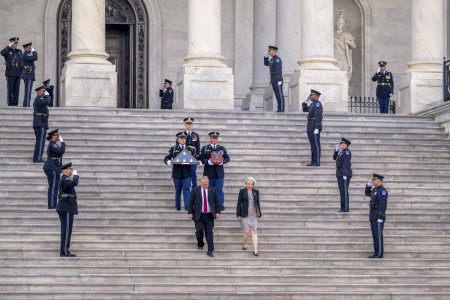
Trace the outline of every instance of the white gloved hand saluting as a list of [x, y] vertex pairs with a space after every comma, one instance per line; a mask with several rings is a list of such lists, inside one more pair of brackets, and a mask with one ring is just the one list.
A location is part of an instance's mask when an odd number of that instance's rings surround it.
[[47, 90], [46, 90], [44, 94], [46, 95], [44, 96], [49, 96], [49, 94]]
[[11, 47], [13, 47], [11, 46], [15, 43], [13, 42], [11, 42], [11, 44], [10, 42], [8, 46]]
[[335, 151], [339, 151], [340, 149], [340, 144], [337, 144], [335, 148]]
[[315, 129], [314, 132], [315, 135], [319, 134], [319, 129]]
[[368, 187], [372, 187], [373, 185], [373, 183], [371, 179], [367, 184]]
[[278, 81], [278, 85], [282, 85], [282, 81]]
[[382, 219], [378, 219], [377, 222], [379, 223], [383, 223], [383, 220]]
[[61, 143], [64, 142], [64, 141], [61, 135], [59, 135], [59, 140]]
[[33, 47], [31, 47], [31, 52], [36, 52], [35, 48]]
[[388, 96], [392, 97], [393, 95], [393, 93], [389, 93], [391, 94]]
[[164, 84], [161, 84], [160, 87], [161, 90], [165, 89], [164, 88]]
[[381, 71], [381, 67], [378, 67], [377, 69], [377, 73], [379, 73]]
[[347, 176], [343, 176], [343, 179], [344, 181], [347, 180]]
[[77, 170], [73, 170], [73, 175], [76, 176], [78, 175]]
[[172, 160], [168, 160], [166, 163], [166, 165], [170, 166], [172, 164], [171, 161]]

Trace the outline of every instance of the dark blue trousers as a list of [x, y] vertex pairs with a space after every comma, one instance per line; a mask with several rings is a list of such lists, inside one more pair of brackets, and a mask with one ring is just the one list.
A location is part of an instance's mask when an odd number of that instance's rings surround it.
[[25, 88], [25, 92], [23, 104], [23, 107], [30, 107], [31, 97], [32, 88], [33, 84], [33, 80], [29, 79], [28, 80], [24, 80]]
[[195, 189], [197, 186], [197, 177], [196, 173], [197, 169], [197, 165], [191, 165], [191, 173], [192, 185], [192, 189]]
[[343, 178], [343, 176], [339, 176], [338, 178], [337, 176], [338, 185], [340, 193], [340, 199], [341, 205], [340, 210], [349, 212], [349, 195], [348, 190], [351, 178], [351, 176], [348, 176], [346, 181]]
[[278, 85], [277, 81], [276, 83], [272, 83], [272, 87], [275, 94], [278, 106], [278, 111], [280, 112], [284, 112], [285, 108], [284, 102], [283, 85]]
[[33, 162], [37, 162], [42, 160], [43, 151], [44, 151], [46, 132], [46, 128], [42, 127], [34, 127], [35, 136], [36, 138], [35, 147], [34, 151]]
[[377, 220], [371, 221], [373, 220], [370, 221], [373, 240], [374, 250], [374, 254], [378, 256], [383, 256], [384, 254], [384, 247], [383, 236], [384, 222], [382, 223], [378, 223]]
[[18, 76], [7, 76], [7, 102], [8, 106], [18, 106], [18, 101], [20, 85], [20, 77]]
[[224, 206], [224, 194], [223, 192], [224, 178], [219, 178], [213, 179], [209, 178], [209, 186], [215, 187], [219, 197], [219, 205]]
[[60, 255], [65, 255], [69, 252], [71, 236], [72, 234], [74, 216], [75, 215], [67, 212], [58, 212], [59, 217], [61, 224], [61, 236], [60, 251]]
[[175, 206], [177, 209], [180, 208], [181, 204], [181, 195], [183, 192], [184, 207], [188, 206], [189, 203], [190, 193], [191, 177], [187, 177], [185, 178], [173, 178], [173, 179], [175, 186], [176, 193], [175, 194]]
[[198, 248], [199, 247], [203, 247], [204, 246], [204, 242], [203, 238], [205, 234], [206, 238], [206, 239], [208, 247], [208, 251], [214, 251], [213, 235], [214, 221], [214, 217], [211, 212], [206, 214], [201, 212], [201, 216], [199, 220], [195, 221], [194, 220], [195, 224], [197, 243]]
[[311, 132], [307, 132], [307, 133], [311, 148], [311, 163], [320, 165], [321, 148], [320, 141], [320, 133], [315, 135], [313, 131], [309, 131]]
[[44, 170], [48, 180], [48, 209], [52, 209], [56, 208], [57, 200], [58, 189], [58, 185], [60, 178], [60, 171], [48, 170]]
[[389, 97], [377, 97], [378, 103], [379, 101], [380, 113], [388, 113], [389, 105]]

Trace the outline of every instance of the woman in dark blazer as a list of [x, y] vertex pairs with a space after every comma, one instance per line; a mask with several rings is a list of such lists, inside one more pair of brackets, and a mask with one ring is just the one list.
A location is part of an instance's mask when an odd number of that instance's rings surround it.
[[238, 198], [237, 205], [236, 215], [239, 222], [240, 222], [243, 233], [243, 246], [242, 250], [247, 250], [248, 236], [251, 232], [254, 252], [253, 250], [253, 256], [259, 256], [257, 249], [258, 238], [257, 233], [257, 219], [262, 216], [260, 207], [259, 196], [259, 191], [253, 188], [257, 184], [253, 177], [248, 177], [246, 180], [246, 188], [240, 190]]

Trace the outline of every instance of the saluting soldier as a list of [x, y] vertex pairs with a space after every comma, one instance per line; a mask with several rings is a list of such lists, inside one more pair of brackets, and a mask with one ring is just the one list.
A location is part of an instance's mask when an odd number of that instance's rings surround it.
[[271, 84], [277, 100], [278, 109], [277, 112], [284, 112], [285, 108], [284, 102], [283, 87], [282, 65], [282, 61], [277, 54], [278, 47], [274, 46], [269, 46], [268, 53], [264, 58], [264, 65], [269, 67], [271, 79], [270, 80]]
[[[200, 137], [197, 133], [192, 131], [193, 126], [194, 118], [189, 117], [185, 118], [184, 117], [185, 129], [184, 133], [186, 136], [186, 146], [195, 149], [195, 154], [197, 159], [199, 159], [201, 147], [200, 149]], [[191, 171], [192, 189], [194, 189], [197, 185], [197, 178], [196, 173], [197, 169], [197, 165], [191, 165]]]
[[[48, 145], [47, 152], [47, 159], [44, 164], [43, 169], [47, 177], [48, 181], [48, 209], [56, 208], [57, 200], [57, 192], [58, 194], [57, 186], [59, 182], [62, 164], [62, 158], [65, 152], [66, 143], [64, 141], [62, 137], [58, 132], [58, 128], [49, 132], [47, 136], [47, 140], [50, 141]], [[59, 140], [60, 145], [56, 144]]]
[[42, 86], [35, 89], [37, 96], [34, 100], [33, 105], [33, 126], [35, 134], [36, 140], [33, 159], [33, 162], [37, 163], [39, 162], [43, 162], [42, 157], [45, 143], [45, 139], [46, 131], [48, 128], [48, 119], [49, 113], [48, 106], [50, 102], [50, 97], [45, 96], [45, 90], [43, 86]]
[[193, 157], [196, 158], [195, 149], [186, 146], [186, 136], [184, 132], [180, 132], [176, 134], [178, 144], [170, 148], [167, 155], [165, 156], [164, 161], [168, 166], [172, 165], [172, 176], [176, 191], [175, 196], [175, 206], [177, 210], [181, 210], [181, 193], [183, 193], [183, 197], [185, 210], [187, 210], [189, 202], [190, 195], [191, 175], [191, 164], [172, 164], [172, 160], [176, 157], [185, 149], [190, 152]]
[[[323, 111], [323, 107], [319, 99], [321, 93], [311, 88], [310, 94], [306, 101], [302, 103], [302, 108], [303, 112], [308, 112], [307, 119], [307, 133], [311, 148], [311, 161], [306, 166], [320, 166], [321, 149], [320, 138], [320, 134], [322, 130]], [[309, 99], [313, 102], [309, 107], [307, 104]]]
[[380, 108], [380, 113], [388, 113], [389, 105], [389, 101], [394, 92], [394, 85], [393, 76], [391, 72], [386, 71], [386, 67], [387, 63], [384, 61], [380, 61], [378, 69], [374, 76], [372, 77], [372, 81], [377, 82], [376, 95]]
[[339, 212], [349, 212], [349, 195], [348, 191], [351, 178], [352, 177], [351, 160], [352, 155], [350, 150], [348, 148], [351, 143], [348, 139], [342, 138], [340, 143], [336, 147], [334, 153], [333, 158], [336, 162], [336, 175], [339, 189], [340, 193], [340, 200], [341, 204]]
[[24, 49], [23, 56], [23, 65], [21, 77], [24, 81], [25, 89], [25, 93], [24, 98], [23, 107], [28, 107], [30, 106], [32, 86], [35, 79], [35, 62], [39, 59], [36, 50], [32, 46], [32, 42], [23, 45]]
[[53, 107], [54, 99], [54, 86], [50, 84], [50, 79], [48, 79], [42, 82], [44, 86], [46, 91], [49, 95], [51, 100], [49, 106], [49, 107]]
[[8, 40], [10, 41], [8, 46], [4, 48], [1, 52], [1, 54], [4, 58], [6, 67], [5, 74], [7, 82], [7, 102], [8, 106], [18, 106], [18, 101], [20, 85], [20, 77], [22, 73], [22, 51], [19, 49], [17, 49], [19, 38], [18, 37], [14, 37]]
[[159, 95], [161, 98], [161, 109], [172, 109], [173, 99], [174, 95], [172, 87], [171, 89], [172, 82], [166, 78], [162, 89], [160, 89], [159, 94]]
[[218, 145], [219, 132], [214, 131], [209, 133], [210, 140], [210, 144], [203, 147], [201, 151], [200, 157], [201, 161], [204, 165], [204, 171], [203, 175], [209, 177], [209, 186], [214, 187], [217, 191], [219, 198], [220, 210], [222, 211], [225, 209], [224, 204], [224, 196], [223, 189], [225, 174], [224, 169], [224, 165], [230, 161], [230, 158], [224, 146]]
[[369, 206], [370, 208], [369, 218], [370, 222], [373, 240], [374, 250], [374, 254], [369, 256], [369, 258], [383, 258], [384, 254], [384, 247], [383, 234], [384, 224], [386, 220], [386, 211], [387, 207], [388, 193], [383, 184], [384, 176], [379, 175], [374, 173], [371, 180], [367, 183], [365, 190], [365, 195], [371, 197]]
[[[67, 163], [62, 166], [62, 175], [58, 184], [59, 190], [59, 198], [56, 209], [61, 223], [61, 232], [60, 255], [62, 257], [74, 257], [77, 256], [69, 251], [73, 225], [74, 215], [78, 214], [77, 196], [75, 188], [79, 183], [79, 177], [77, 171], [72, 169], [72, 163]], [[69, 177], [73, 176], [72, 179]]]

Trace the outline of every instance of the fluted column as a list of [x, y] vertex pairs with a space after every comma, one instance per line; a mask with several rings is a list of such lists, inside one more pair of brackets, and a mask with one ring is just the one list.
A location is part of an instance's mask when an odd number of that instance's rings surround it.
[[105, 0], [72, 0], [72, 22], [71, 51], [68, 55], [69, 60], [66, 62], [62, 72], [61, 81], [60, 102], [62, 106], [98, 106], [117, 107], [117, 75], [114, 65], [107, 61], [108, 55], [105, 50]]
[[407, 71], [399, 86], [398, 94], [397, 111], [401, 113], [417, 113], [427, 108], [427, 105], [443, 99], [442, 74], [442, 60], [444, 55], [443, 14], [443, 0], [411, 0], [411, 61], [409, 62]]
[[182, 67], [177, 76], [177, 90], [175, 96], [174, 109], [203, 109], [207, 108], [216, 109], [234, 109], [234, 77], [232, 74], [232, 69], [227, 67], [223, 62], [224, 58], [221, 52], [221, 0], [189, 0], [189, 4], [188, 15], [189, 19], [188, 32], [188, 53], [185, 58], [186, 63]]

